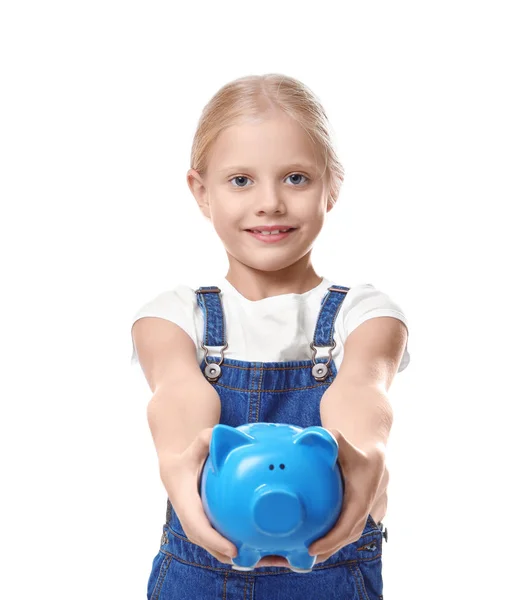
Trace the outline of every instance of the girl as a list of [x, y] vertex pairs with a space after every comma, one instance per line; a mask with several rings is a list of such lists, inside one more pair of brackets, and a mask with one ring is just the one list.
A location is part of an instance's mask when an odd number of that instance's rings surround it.
[[[168, 494], [166, 520], [147, 586], [148, 600], [215, 598], [268, 600], [273, 599], [353, 598], [376, 600], [382, 598], [382, 539], [388, 537], [381, 522], [386, 512], [388, 475], [384, 455], [393, 415], [386, 395], [394, 375], [408, 365], [406, 317], [390, 297], [370, 284], [342, 285], [316, 273], [311, 262], [311, 248], [338, 196], [344, 173], [331, 143], [326, 114], [313, 92], [294, 78], [276, 74], [244, 77], [223, 86], [205, 107], [194, 138], [187, 182], [204, 216], [211, 221], [226, 250], [229, 263], [227, 275], [197, 289], [181, 284], [146, 303], [132, 319], [133, 362], [138, 360], [153, 392], [147, 414], [158, 456], [161, 478]], [[283, 557], [267, 556], [250, 571], [238, 570], [232, 561], [238, 548], [212, 528], [202, 508], [198, 486], [202, 467], [208, 455], [212, 428], [218, 422], [235, 427], [249, 422], [279, 422], [305, 427], [319, 425], [328, 428], [339, 442], [339, 460], [344, 480], [344, 498], [341, 516], [331, 531], [308, 547], [316, 562], [309, 572], [294, 572]]]

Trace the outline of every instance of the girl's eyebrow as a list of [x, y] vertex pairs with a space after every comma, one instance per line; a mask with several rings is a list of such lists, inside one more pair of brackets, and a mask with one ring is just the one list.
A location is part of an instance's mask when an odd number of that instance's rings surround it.
[[[315, 170], [317, 166], [310, 162], [305, 163], [301, 162], [297, 162], [286, 165], [279, 170], [284, 171], [294, 169], [302, 169]], [[234, 165], [220, 169], [221, 173], [229, 172], [244, 171], [250, 171], [254, 170], [251, 167], [242, 165]]]

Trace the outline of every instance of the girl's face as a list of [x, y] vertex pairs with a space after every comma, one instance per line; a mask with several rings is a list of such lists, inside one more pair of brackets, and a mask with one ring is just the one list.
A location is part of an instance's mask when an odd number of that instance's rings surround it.
[[[209, 157], [206, 175], [202, 177], [194, 170], [188, 172], [188, 183], [204, 215], [210, 219], [228, 254], [249, 267], [263, 271], [275, 271], [292, 265], [308, 253], [322, 228], [326, 214], [333, 206], [327, 199], [328, 191], [326, 178], [321, 177], [324, 167], [323, 158], [315, 150], [309, 137], [298, 123], [282, 112], [260, 123], [235, 125], [223, 130], [213, 145]], [[293, 231], [279, 241], [268, 243], [253, 236], [248, 230], [276, 224], [278, 228], [295, 227]]]

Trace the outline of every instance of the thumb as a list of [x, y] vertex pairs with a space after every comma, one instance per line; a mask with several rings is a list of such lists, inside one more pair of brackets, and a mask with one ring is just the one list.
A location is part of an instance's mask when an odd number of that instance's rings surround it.
[[209, 453], [211, 436], [214, 428], [210, 427], [201, 430], [196, 436], [188, 447], [188, 457], [192, 462], [194, 464], [201, 463]]
[[197, 483], [200, 488], [200, 480], [203, 468], [210, 452], [210, 444], [213, 428], [209, 427], [202, 430], [199, 433], [191, 446], [191, 460], [197, 475]]

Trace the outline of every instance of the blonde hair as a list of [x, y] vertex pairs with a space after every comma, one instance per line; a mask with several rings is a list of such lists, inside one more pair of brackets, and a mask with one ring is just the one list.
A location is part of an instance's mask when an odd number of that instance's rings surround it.
[[221, 131], [230, 126], [243, 122], [256, 122], [277, 109], [281, 110], [300, 124], [309, 136], [315, 147], [319, 149], [325, 161], [325, 165], [322, 177], [326, 176], [329, 192], [329, 199], [332, 205], [336, 204], [344, 175], [344, 170], [333, 147], [328, 119], [323, 107], [317, 97], [306, 85], [294, 78], [279, 74], [266, 74], [241, 77], [226, 84], [213, 96], [203, 110], [194, 136], [191, 153], [191, 168], [202, 174], [206, 173], [208, 152]]

